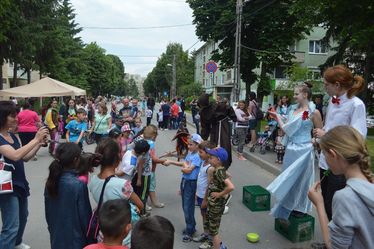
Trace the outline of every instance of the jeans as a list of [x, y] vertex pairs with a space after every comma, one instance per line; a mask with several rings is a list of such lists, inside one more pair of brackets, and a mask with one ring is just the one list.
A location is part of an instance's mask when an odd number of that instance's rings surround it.
[[195, 124], [196, 128], [196, 133], [199, 134], [200, 134], [200, 128], [199, 130], [200, 126], [199, 128], [200, 120], [198, 120], [194, 118], [193, 119], [193, 123]]
[[27, 197], [19, 197], [13, 194], [5, 194], [0, 196], [0, 208], [3, 226], [0, 235], [0, 249], [14, 249], [15, 245], [18, 245], [22, 243], [22, 239], [26, 224], [28, 215], [28, 202]]
[[195, 230], [196, 223], [194, 215], [195, 207], [195, 197], [196, 193], [197, 181], [195, 180], [190, 180], [182, 179], [180, 189], [181, 187], [182, 202], [182, 206], [185, 218], [186, 226], [186, 234], [190, 235], [192, 236], [194, 232], [195, 234], [196, 228]]
[[237, 152], [239, 153], [243, 153], [243, 148], [245, 144], [245, 140], [247, 135], [247, 130], [249, 129], [245, 128], [236, 128], [236, 132], [239, 139], [238, 147], [237, 148]]

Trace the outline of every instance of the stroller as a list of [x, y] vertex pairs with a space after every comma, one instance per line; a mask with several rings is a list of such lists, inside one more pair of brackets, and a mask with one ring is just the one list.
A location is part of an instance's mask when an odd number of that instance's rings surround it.
[[264, 132], [260, 132], [257, 134], [258, 136], [256, 143], [250, 150], [250, 152], [254, 152], [258, 146], [260, 149], [260, 154], [264, 154], [267, 152], [265, 151], [270, 151], [273, 147], [274, 149], [274, 134], [276, 134], [275, 132], [277, 129], [277, 122], [273, 121], [269, 121], [267, 126], [265, 126], [265, 130]]
[[[230, 128], [231, 132], [231, 142], [233, 146], [237, 146], [239, 143], [239, 137], [237, 133], [236, 132], [235, 124], [234, 122], [230, 120], [229, 122], [231, 129]], [[251, 135], [248, 129], [247, 135], [245, 139], [245, 144], [248, 144], [251, 140]]]

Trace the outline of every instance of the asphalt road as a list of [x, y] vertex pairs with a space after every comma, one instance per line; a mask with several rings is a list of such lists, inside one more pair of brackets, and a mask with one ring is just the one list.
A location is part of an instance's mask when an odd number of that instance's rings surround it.
[[[223, 240], [228, 247], [232, 249], [245, 249], [249, 248], [258, 249], [284, 249], [309, 248], [310, 242], [300, 243], [293, 243], [284, 238], [274, 230], [274, 219], [270, 216], [268, 211], [262, 212], [252, 212], [242, 204], [242, 187], [248, 185], [261, 185], [265, 187], [276, 177], [263, 169], [248, 161], [239, 161], [233, 155], [233, 163], [230, 169], [236, 189], [233, 193], [233, 197], [231, 201], [229, 213], [223, 216], [220, 231]], [[48, 174], [48, 167], [52, 159], [44, 147], [38, 153], [38, 160], [26, 163], [26, 174], [30, 183], [31, 191], [31, 195], [29, 199], [29, 218], [24, 236], [24, 242], [28, 244], [34, 249], [41, 249], [50, 248], [49, 239], [44, 213], [44, 199], [43, 195], [45, 182]], [[165, 208], [157, 209], [152, 209], [152, 215], [160, 215], [170, 219], [174, 226], [176, 231], [175, 236], [175, 244], [174, 248], [178, 249], [191, 248], [198, 248], [199, 244], [193, 242], [187, 243], [183, 243], [181, 234], [184, 227], [184, 220], [181, 205], [181, 199], [178, 193], [181, 176], [180, 168], [173, 166], [166, 167], [162, 166], [158, 166], [157, 171], [157, 194], [160, 201], [165, 203]], [[175, 135], [175, 131], [170, 130], [166, 131], [160, 131], [156, 145], [156, 150], [157, 154], [161, 154], [165, 151], [173, 150], [175, 144], [170, 139]], [[246, 234], [249, 232], [257, 232], [260, 236], [260, 243], [252, 244], [246, 241]], [[202, 232], [202, 224], [198, 208], [196, 208], [195, 216], [197, 220], [197, 225], [198, 233]], [[316, 222], [315, 229], [315, 238], [317, 241], [321, 239], [318, 222]], [[85, 146], [85, 151], [94, 151], [95, 145]], [[194, 131], [192, 127], [189, 127], [190, 131]]]

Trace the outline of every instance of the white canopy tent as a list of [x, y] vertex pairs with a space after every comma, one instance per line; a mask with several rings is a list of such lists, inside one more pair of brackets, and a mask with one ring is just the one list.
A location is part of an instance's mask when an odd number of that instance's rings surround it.
[[42, 97], [65, 96], [77, 96], [86, 95], [86, 90], [81, 89], [59, 81], [48, 77], [44, 78], [29, 84], [21, 86], [3, 90], [0, 91], [0, 96], [5, 97]]

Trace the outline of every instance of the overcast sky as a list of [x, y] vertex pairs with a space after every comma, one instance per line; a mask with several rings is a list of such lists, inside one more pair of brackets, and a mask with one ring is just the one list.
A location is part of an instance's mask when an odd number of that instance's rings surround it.
[[[85, 27], [125, 28], [159, 26], [186, 24], [192, 24], [192, 11], [184, 0], [71, 0], [76, 14], [76, 21], [83, 29], [80, 35], [85, 43], [96, 42], [100, 46], [106, 50], [107, 54], [113, 54], [119, 56], [124, 64], [126, 73], [146, 75], [151, 71], [157, 61], [157, 57], [126, 57], [123, 55], [132, 56], [160, 56], [166, 49], [167, 44], [171, 42], [178, 42], [182, 44], [184, 49], [191, 47], [198, 39], [195, 34], [195, 26], [191, 26], [157, 29], [133, 29], [129, 30], [107, 29], [90, 29]], [[203, 44], [200, 42], [193, 47], [196, 49]]]

